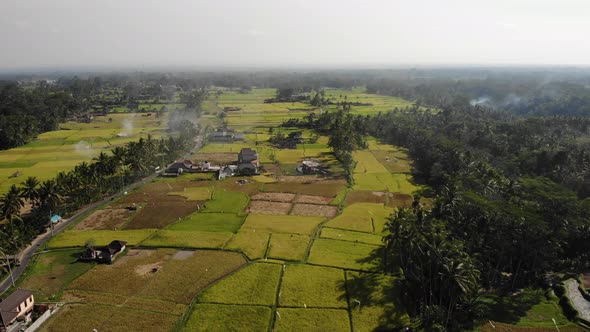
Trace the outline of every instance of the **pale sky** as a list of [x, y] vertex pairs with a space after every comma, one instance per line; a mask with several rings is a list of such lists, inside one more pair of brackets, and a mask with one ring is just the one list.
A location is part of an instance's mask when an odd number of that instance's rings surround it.
[[59, 68], [88, 66], [146, 68], [153, 67], [301, 67], [383, 67], [395, 65], [590, 65], [590, 0], [367, 0], [359, 1], [337, 0], [157, 0], [0, 0], [0, 69]]

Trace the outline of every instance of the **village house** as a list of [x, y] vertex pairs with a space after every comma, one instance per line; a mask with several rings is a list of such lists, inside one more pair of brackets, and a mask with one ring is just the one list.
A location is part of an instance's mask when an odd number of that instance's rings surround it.
[[127, 242], [123, 241], [115, 240], [108, 245], [103, 247], [96, 247], [92, 246], [87, 248], [85, 252], [80, 256], [80, 260], [85, 261], [95, 261], [105, 263], [112, 263], [115, 257], [120, 253], [125, 250], [126, 244]]
[[258, 174], [259, 163], [258, 160], [259, 157], [256, 151], [249, 148], [242, 148], [238, 155], [238, 173], [245, 175], [249, 175]]
[[21, 289], [17, 289], [0, 303], [0, 331], [6, 331], [8, 326], [12, 324], [20, 317], [25, 317], [25, 319], [30, 319], [30, 313], [32, 312], [34, 304], [34, 297], [31, 291]]

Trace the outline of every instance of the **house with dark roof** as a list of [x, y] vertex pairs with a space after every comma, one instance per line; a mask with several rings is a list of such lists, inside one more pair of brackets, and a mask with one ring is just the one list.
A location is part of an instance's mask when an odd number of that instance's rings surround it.
[[238, 172], [243, 175], [249, 175], [258, 174], [259, 160], [258, 162], [259, 157], [256, 151], [249, 148], [243, 148], [238, 154]]
[[27, 317], [32, 312], [34, 304], [34, 297], [32, 292], [24, 289], [18, 289], [0, 302], [0, 331], [6, 331], [8, 326], [12, 324], [20, 317]]
[[93, 247], [95, 246], [88, 247], [84, 253], [82, 253], [79, 259], [83, 261], [95, 261], [105, 263], [112, 263], [116, 256], [120, 253], [125, 250], [127, 242], [123, 241], [115, 240], [106, 246], [100, 247]]

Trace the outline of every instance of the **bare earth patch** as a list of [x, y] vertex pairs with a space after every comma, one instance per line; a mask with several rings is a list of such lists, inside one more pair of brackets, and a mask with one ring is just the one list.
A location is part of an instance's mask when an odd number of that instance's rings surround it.
[[332, 198], [330, 197], [321, 196], [309, 195], [300, 195], [295, 198], [294, 203], [301, 203], [314, 204], [325, 205], [329, 204], [332, 200]]
[[293, 210], [291, 211], [291, 215], [310, 216], [319, 216], [328, 218], [332, 218], [336, 216], [337, 212], [337, 207], [333, 206], [324, 205], [308, 204], [295, 204]]
[[164, 263], [163, 261], [160, 261], [155, 263], [149, 264], [136, 266], [135, 268], [135, 272], [138, 276], [142, 277], [147, 275], [151, 273], [154, 273], [161, 269]]
[[184, 260], [193, 256], [195, 252], [196, 251], [178, 251], [173, 255], [172, 259], [179, 260]]
[[349, 192], [346, 198], [345, 205], [350, 205], [356, 203], [377, 203], [384, 204], [388, 197], [391, 201], [391, 194], [389, 193], [374, 191], [355, 191], [357, 190]]
[[102, 209], [94, 212], [82, 222], [75, 226], [75, 230], [114, 230], [119, 228], [133, 215], [133, 211], [130, 211], [126, 209]]
[[294, 199], [296, 195], [292, 193], [259, 193], [254, 195], [250, 198], [253, 200], [267, 201], [280, 202], [290, 202]]
[[299, 176], [282, 176], [279, 178], [279, 182], [298, 183], [309, 183], [313, 182], [322, 181], [324, 178], [316, 176], [317, 175], [301, 175]]
[[413, 200], [413, 196], [408, 194], [394, 193], [393, 192], [392, 197], [389, 201], [389, 206], [393, 207], [397, 207], [410, 208], [412, 204]]
[[269, 214], [273, 214], [284, 215], [288, 214], [291, 209], [292, 205], [291, 203], [274, 202], [262, 201], [251, 201], [249, 208], [247, 208], [247, 213]]

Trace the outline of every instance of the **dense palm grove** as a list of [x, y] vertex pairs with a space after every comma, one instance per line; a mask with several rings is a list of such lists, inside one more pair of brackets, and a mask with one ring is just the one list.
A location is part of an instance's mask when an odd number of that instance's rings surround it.
[[414, 160], [414, 177], [430, 187], [421, 194], [436, 198], [431, 209], [421, 206], [418, 194], [411, 209], [399, 209], [387, 224], [388, 235], [384, 238], [386, 270], [393, 274], [399, 275], [408, 308], [421, 326], [429, 330], [461, 330], [472, 327], [473, 322], [486, 316], [485, 308], [478, 299], [487, 292], [502, 293], [525, 287], [546, 285], [556, 281], [558, 277], [585, 269], [590, 263], [589, 189], [590, 185], [590, 119], [583, 117], [543, 117], [521, 118], [479, 106], [472, 106], [465, 98], [457, 98], [452, 104], [435, 111], [417, 108], [399, 109], [372, 117], [350, 115], [343, 107], [339, 112], [326, 113], [303, 120], [291, 119], [283, 125], [317, 129], [330, 134], [330, 145], [343, 163], [351, 182], [354, 165], [349, 152], [363, 145], [363, 135], [371, 135], [391, 144], [407, 147]]
[[[154, 172], [157, 167], [169, 163], [192, 147], [197, 130], [193, 123], [179, 116], [170, 118], [170, 129], [178, 133], [167, 138], [155, 139], [149, 136], [113, 149], [110, 154], [102, 152], [90, 163], [82, 162], [69, 172], [59, 172], [55, 178], [41, 182], [34, 177], [27, 178], [19, 186], [13, 185], [0, 199], [0, 220], [7, 221], [0, 226], [0, 247], [8, 253], [15, 253], [48, 227], [52, 214], [65, 214], [74, 211], [84, 205], [98, 200], [111, 194], [118, 192], [125, 186], [142, 177]], [[26, 202], [32, 205], [32, 212], [21, 216], [21, 212]]]

